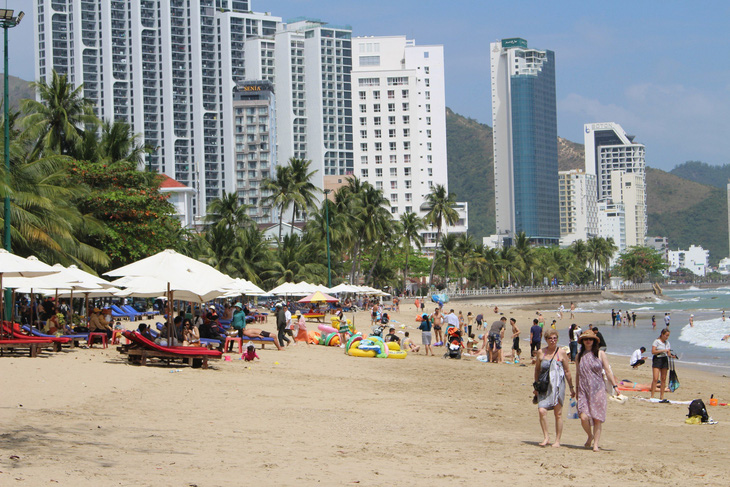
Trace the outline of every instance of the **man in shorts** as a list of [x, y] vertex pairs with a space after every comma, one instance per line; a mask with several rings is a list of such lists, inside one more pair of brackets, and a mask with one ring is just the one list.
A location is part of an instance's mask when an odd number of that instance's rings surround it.
[[542, 329], [539, 325], [538, 319], [533, 319], [533, 325], [530, 330], [530, 347], [531, 351], [532, 363], [536, 362], [535, 361], [535, 355], [537, 351], [541, 348], [542, 334]]
[[505, 326], [507, 319], [504, 315], [502, 317], [491, 325], [488, 336], [489, 352], [490, 361], [494, 363], [502, 363], [502, 347], [501, 343], [504, 336]]
[[521, 349], [519, 345], [520, 337], [519, 339], [520, 331], [516, 324], [516, 318], [510, 318], [510, 322], [512, 330], [512, 337], [513, 341], [512, 350], [512, 359], [515, 364], [519, 363], [520, 359]]
[[444, 339], [443, 335], [442, 328], [444, 322], [444, 318], [441, 313], [439, 308], [436, 308], [430, 318], [430, 321], [433, 327], [434, 337], [435, 341], [434, 345], [437, 346], [443, 345], [443, 341]]

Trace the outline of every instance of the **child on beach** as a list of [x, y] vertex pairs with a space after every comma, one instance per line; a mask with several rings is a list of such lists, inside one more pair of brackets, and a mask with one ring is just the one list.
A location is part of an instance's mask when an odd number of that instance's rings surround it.
[[245, 351], [241, 358], [247, 362], [255, 361], [253, 360], [258, 359], [260, 360], [260, 358], [255, 351], [255, 347], [254, 346], [250, 341], [248, 345], [247, 344], [246, 353]]
[[409, 331], [406, 331], [405, 334], [402, 345], [401, 344], [401, 349], [408, 352], [418, 353], [420, 349], [420, 346], [415, 345], [409, 335]]

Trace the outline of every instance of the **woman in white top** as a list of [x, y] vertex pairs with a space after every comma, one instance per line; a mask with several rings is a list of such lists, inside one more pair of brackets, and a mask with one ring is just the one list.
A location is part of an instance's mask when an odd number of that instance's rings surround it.
[[659, 338], [654, 341], [652, 345], [652, 366], [653, 378], [651, 392], [651, 396], [653, 399], [657, 384], [657, 380], [661, 377], [660, 400], [664, 400], [664, 394], [667, 384], [666, 380], [669, 367], [669, 357], [675, 357], [671, 352], [671, 347], [668, 339], [671, 332], [666, 328], [661, 331]]

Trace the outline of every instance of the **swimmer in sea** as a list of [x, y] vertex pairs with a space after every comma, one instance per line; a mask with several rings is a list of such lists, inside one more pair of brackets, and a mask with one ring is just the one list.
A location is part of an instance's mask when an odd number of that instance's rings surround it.
[[721, 340], [723, 341], [727, 341], [730, 340], [730, 334], [728, 335], [723, 336]]

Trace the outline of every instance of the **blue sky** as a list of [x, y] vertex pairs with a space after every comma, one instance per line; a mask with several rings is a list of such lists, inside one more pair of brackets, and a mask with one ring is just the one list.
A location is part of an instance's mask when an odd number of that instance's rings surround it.
[[[730, 51], [730, 2], [633, 1], [591, 2], [484, 1], [378, 0], [363, 1], [341, 0], [252, 0], [252, 10], [269, 12], [286, 20], [300, 16], [318, 18], [331, 23], [352, 25], [354, 35], [387, 35], [404, 34], [419, 44], [443, 44], [445, 48], [447, 106], [461, 114], [491, 125], [488, 43], [506, 37], [524, 37], [531, 47], [556, 51], [558, 131], [560, 136], [583, 143], [583, 123], [616, 121], [647, 147], [647, 164], [667, 170], [687, 160], [700, 160], [713, 164], [730, 163], [730, 63], [727, 59]], [[28, 0], [0, 0], [10, 8], [25, 10], [27, 15], [21, 25], [10, 31], [10, 73], [28, 80], [33, 77], [32, 1]]]

